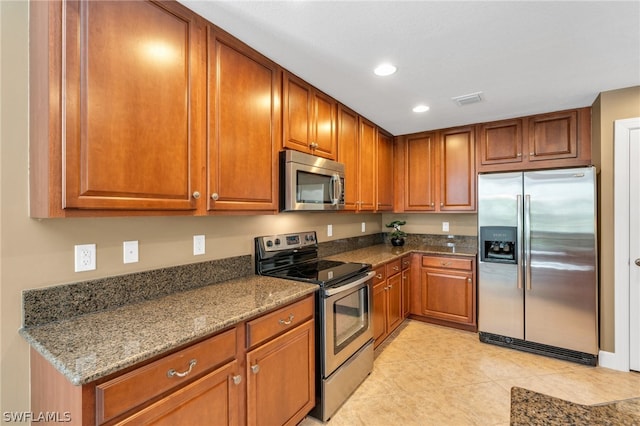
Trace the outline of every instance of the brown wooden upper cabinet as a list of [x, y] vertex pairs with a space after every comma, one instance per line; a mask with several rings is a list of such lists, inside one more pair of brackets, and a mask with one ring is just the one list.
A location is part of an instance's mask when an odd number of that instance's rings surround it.
[[345, 211], [355, 211], [358, 209], [359, 189], [360, 184], [359, 173], [359, 117], [357, 113], [340, 104], [338, 107], [338, 155], [337, 159], [345, 165], [345, 186], [344, 190], [345, 206]]
[[591, 164], [591, 107], [555, 112], [483, 124], [478, 125], [478, 172], [523, 170], [581, 166]]
[[345, 211], [382, 211], [393, 210], [393, 200], [394, 142], [392, 136], [380, 129], [374, 124], [339, 103], [338, 108], [338, 153], [337, 160], [345, 164]]
[[278, 154], [281, 139], [280, 102], [280, 86], [281, 70], [277, 65], [232, 37], [213, 26], [209, 26], [207, 75], [208, 79], [208, 126], [207, 207], [209, 211], [276, 211], [278, 207], [277, 175], [278, 171]]
[[149, 1], [105, 2], [66, 1], [62, 2], [33, 2], [30, 7], [31, 111], [30, 169], [31, 215], [35, 217], [54, 217], [87, 214], [87, 210], [136, 211], [154, 210], [175, 211], [196, 211], [202, 190], [200, 170], [204, 109], [200, 107], [205, 89], [203, 54], [204, 23], [197, 15], [177, 3], [158, 3]]
[[394, 207], [394, 140], [391, 135], [381, 130], [378, 130], [377, 147], [376, 186], [376, 211], [393, 211]]
[[405, 211], [440, 212], [448, 211], [457, 212], [473, 211], [476, 209], [475, 192], [475, 127], [463, 127], [431, 132], [426, 132], [402, 136], [397, 139], [402, 147], [402, 158], [398, 162], [404, 165], [403, 169], [404, 173], [399, 173], [397, 191], [402, 193], [402, 197], [396, 198], [398, 206], [403, 206]]
[[476, 184], [475, 161], [475, 128], [471, 126], [446, 130], [438, 132], [439, 138], [439, 189], [437, 206], [440, 211], [472, 211], [476, 210], [475, 188]]
[[316, 155], [333, 160], [337, 158], [336, 133], [337, 101], [328, 96], [286, 70], [283, 74], [283, 101], [282, 105], [283, 123], [283, 147]]

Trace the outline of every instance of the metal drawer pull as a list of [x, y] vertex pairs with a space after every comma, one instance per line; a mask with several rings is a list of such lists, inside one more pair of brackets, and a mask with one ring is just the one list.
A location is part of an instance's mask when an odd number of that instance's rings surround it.
[[252, 373], [257, 374], [260, 370], [260, 369], [259, 365], [255, 364], [251, 366], [251, 369]]
[[393, 268], [396, 272], [397, 270], [398, 272], [399, 268], [398, 266], [394, 266]]
[[292, 322], [294, 318], [294, 315], [292, 314], [290, 314], [288, 320], [279, 319], [279, 324], [284, 325], [290, 325]]
[[383, 278], [382, 274], [377, 274], [376, 277], [378, 279], [382, 279]]
[[189, 363], [189, 367], [187, 371], [183, 372], [178, 372], [174, 369], [171, 369], [167, 371], [167, 377], [171, 378], [171, 377], [175, 376], [180, 377], [184, 377], [188, 375], [192, 370], [197, 363], [196, 359], [192, 359]]
[[237, 385], [241, 383], [242, 379], [242, 377], [241, 375], [237, 375], [232, 377], [233, 383]]
[[441, 266], [450, 266], [453, 264], [450, 262], [441, 262]]

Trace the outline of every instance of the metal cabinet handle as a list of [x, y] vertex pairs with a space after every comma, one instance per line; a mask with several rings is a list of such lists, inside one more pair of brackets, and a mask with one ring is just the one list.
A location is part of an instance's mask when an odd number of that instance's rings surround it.
[[453, 264], [450, 262], [446, 262], [442, 261], [441, 264], [441, 266], [446, 267], [450, 266]]
[[171, 377], [175, 376], [180, 377], [184, 377], [188, 375], [190, 373], [197, 363], [197, 359], [191, 359], [189, 363], [189, 369], [183, 372], [178, 372], [174, 369], [171, 369], [167, 371], [167, 377], [171, 378]]
[[234, 384], [238, 385], [240, 384], [242, 380], [242, 376], [240, 375], [235, 375], [237, 376], [233, 376], [232, 379]]
[[522, 155], [523, 154], [519, 152], [518, 154], [517, 152], [517, 157], [521, 157]]
[[257, 374], [260, 370], [260, 369], [259, 365], [255, 364], [251, 366], [251, 369], [252, 373]]
[[444, 205], [444, 204], [442, 201], [440, 204], [440, 207], [443, 207]]
[[470, 284], [472, 282], [472, 278], [468, 278], [467, 280]]
[[211, 195], [211, 199], [215, 201], [217, 201], [219, 198], [219, 194], [217, 193], [212, 193]]
[[376, 277], [378, 279], [382, 279], [383, 278], [381, 274], [377, 274]]
[[292, 322], [294, 318], [294, 315], [292, 314], [290, 314], [288, 320], [279, 319], [279, 324], [284, 325], [290, 325]]
[[639, 258], [635, 260], [635, 262], [636, 266], [640, 266], [640, 258]]
[[435, 203], [433, 202], [431, 202], [430, 206], [433, 207], [435, 206]]
[[393, 268], [396, 272], [397, 270], [398, 272], [399, 268], [398, 266], [394, 266]]
[[199, 199], [200, 197], [200, 193], [198, 191], [194, 191], [192, 195], [194, 199]]

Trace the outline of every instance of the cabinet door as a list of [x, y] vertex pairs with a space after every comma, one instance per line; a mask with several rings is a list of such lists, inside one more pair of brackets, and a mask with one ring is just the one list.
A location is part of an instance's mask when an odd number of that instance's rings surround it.
[[394, 202], [393, 180], [394, 172], [394, 146], [393, 139], [390, 135], [378, 130], [377, 149], [377, 166], [376, 189], [376, 195], [377, 199], [376, 206], [376, 211], [392, 211]]
[[435, 134], [431, 133], [408, 136], [405, 141], [405, 180], [404, 211], [435, 211], [435, 165], [436, 161], [435, 154]]
[[177, 4], [136, 1], [108, 2], [98, 1], [64, 2], [63, 44], [64, 76], [63, 121], [63, 208], [153, 210], [196, 210], [198, 202], [194, 194], [203, 191], [200, 173], [203, 161], [201, 153], [204, 111], [202, 97], [205, 92], [202, 62], [203, 54], [204, 24], [194, 14]]
[[404, 319], [403, 313], [402, 290], [403, 283], [402, 282], [402, 273], [398, 273], [388, 278], [387, 283], [387, 297], [388, 301], [387, 306], [387, 316], [388, 332], [390, 332], [398, 326]]
[[296, 328], [247, 353], [247, 408], [248, 424], [269, 426], [278, 425], [297, 425], [315, 405], [315, 360], [314, 337], [314, 320], [310, 320]]
[[386, 280], [384, 280], [373, 285], [372, 301], [373, 307], [372, 311], [373, 319], [373, 323], [374, 343], [376, 347], [386, 336], [387, 324], [386, 311], [387, 313]]
[[473, 126], [468, 128], [453, 129], [445, 131], [440, 134], [440, 180], [439, 207], [440, 211], [475, 211], [475, 139]]
[[303, 81], [285, 71], [283, 74], [283, 104], [282, 108], [283, 120], [283, 131], [284, 129], [283, 144], [284, 148], [288, 148], [304, 152], [310, 152], [313, 112], [313, 95], [312, 88]]
[[188, 426], [200, 424], [231, 425], [238, 425], [240, 409], [239, 405], [242, 375], [235, 375], [237, 368], [237, 361], [233, 361], [221, 368], [210, 373], [199, 379], [116, 424], [121, 425], [157, 425], [176, 426], [181, 425]]
[[377, 129], [374, 124], [364, 119], [360, 118], [359, 131], [359, 211], [375, 211], [375, 194], [376, 168], [377, 164], [376, 159]]
[[304, 81], [287, 72], [283, 72], [283, 124], [284, 132], [283, 147], [292, 149], [335, 160], [337, 152], [336, 145], [336, 127], [337, 101], [315, 89]]
[[344, 190], [345, 202], [345, 210], [353, 211], [357, 210], [359, 178], [358, 169], [358, 142], [359, 138], [358, 115], [354, 112], [341, 105], [338, 107], [338, 161], [344, 163], [345, 167], [345, 186]]
[[208, 82], [209, 86], [208, 179], [207, 205], [209, 210], [252, 210], [277, 211], [277, 173], [278, 161], [277, 154], [280, 144], [280, 114], [278, 109], [280, 94], [280, 71], [278, 66], [239, 42], [209, 27]]
[[535, 161], [554, 160], [577, 157], [577, 111], [564, 111], [566, 112], [553, 113], [540, 115], [529, 118], [528, 122], [529, 144], [529, 161]]
[[481, 165], [487, 165], [509, 163], [522, 163], [523, 159], [523, 132], [521, 119], [517, 119], [483, 124], [479, 126], [479, 138], [477, 147], [479, 154]]
[[333, 160], [337, 158], [336, 139], [336, 125], [337, 103], [334, 99], [318, 91], [313, 91], [313, 110], [314, 114], [312, 122], [313, 123], [312, 136], [312, 154]]
[[408, 317], [410, 310], [410, 305], [411, 283], [411, 273], [410, 269], [406, 269], [402, 271], [402, 317]]
[[473, 284], [472, 273], [452, 270], [440, 269], [423, 268], [421, 283], [422, 287], [421, 291], [422, 301], [422, 315], [434, 318], [461, 323], [474, 323], [473, 312]]

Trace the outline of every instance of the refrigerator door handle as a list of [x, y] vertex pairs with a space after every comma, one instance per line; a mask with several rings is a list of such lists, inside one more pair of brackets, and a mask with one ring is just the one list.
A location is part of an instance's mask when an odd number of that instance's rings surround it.
[[530, 203], [530, 195], [526, 193], [524, 203], [524, 239], [525, 261], [525, 273], [526, 289], [531, 291], [531, 240], [530, 242], [531, 234]]
[[522, 290], [523, 286], [523, 264], [524, 260], [523, 253], [523, 244], [522, 240], [523, 232], [523, 208], [522, 195], [518, 193], [517, 198], [517, 232], [516, 241], [517, 247], [516, 251], [517, 255], [517, 288]]

